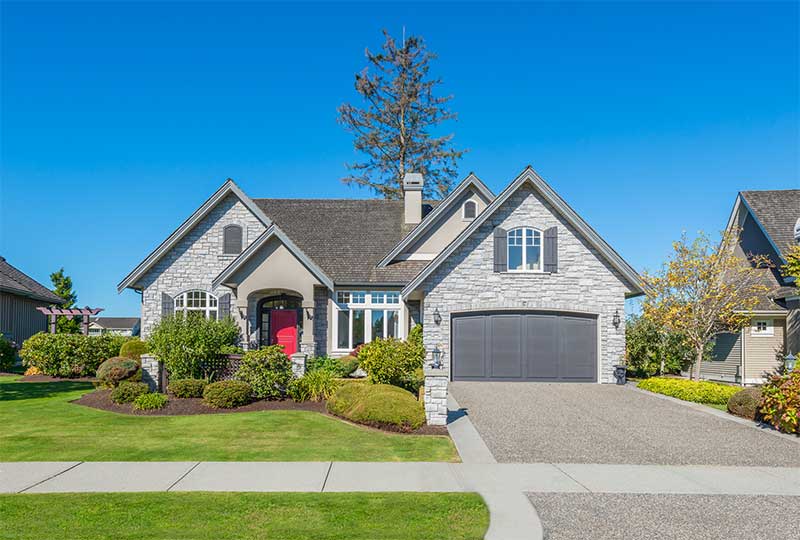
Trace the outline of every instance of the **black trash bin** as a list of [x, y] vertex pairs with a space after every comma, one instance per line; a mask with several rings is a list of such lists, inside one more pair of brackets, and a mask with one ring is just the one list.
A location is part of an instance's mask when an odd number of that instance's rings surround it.
[[616, 379], [616, 385], [626, 385], [626, 374], [627, 370], [626, 366], [622, 365], [614, 366], [614, 376]]

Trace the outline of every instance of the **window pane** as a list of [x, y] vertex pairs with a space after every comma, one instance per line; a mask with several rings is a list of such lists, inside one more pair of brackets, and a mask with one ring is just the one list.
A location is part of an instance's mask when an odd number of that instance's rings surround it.
[[398, 337], [398, 333], [399, 311], [387, 311], [387, 337]]
[[378, 339], [384, 337], [383, 327], [384, 321], [384, 310], [372, 310], [372, 340]]
[[371, 295], [371, 299], [372, 303], [377, 304], [381, 304], [385, 303], [386, 299], [386, 293], [382, 292], [372, 292]]
[[366, 319], [364, 310], [351, 310], [353, 319], [353, 342], [352, 344], [353, 348], [364, 343], [365, 337], [365, 327]]
[[350, 312], [346, 310], [342, 311], [338, 311], [337, 330], [337, 347], [341, 349], [350, 349], [349, 340], [349, 326]]
[[476, 214], [476, 203], [472, 201], [467, 201], [464, 206], [464, 217], [467, 219], [473, 219]]
[[509, 244], [508, 251], [508, 270], [518, 270], [522, 268], [522, 246], [513, 246]]
[[540, 247], [538, 246], [526, 246], [526, 263], [525, 270], [539, 270]]
[[180, 308], [182, 308], [183, 307], [184, 295], [179, 295], [179, 296], [175, 298], [175, 307]]
[[386, 302], [390, 304], [398, 304], [399, 302], [399, 293], [395, 292], [390, 292], [386, 293]]
[[338, 292], [337, 295], [337, 302], [340, 303], [349, 303], [350, 301], [350, 294], [346, 292]]
[[361, 304], [365, 303], [365, 299], [366, 293], [362, 291], [358, 291], [360, 292], [352, 292], [351, 295], [351, 303]]

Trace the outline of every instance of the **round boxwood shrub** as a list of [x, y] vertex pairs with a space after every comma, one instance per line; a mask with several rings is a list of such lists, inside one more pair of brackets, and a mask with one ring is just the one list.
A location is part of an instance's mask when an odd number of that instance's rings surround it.
[[208, 383], [202, 379], [176, 379], [169, 381], [168, 391], [176, 397], [181, 398], [202, 398], [204, 390]]
[[233, 408], [245, 405], [252, 401], [253, 389], [250, 385], [242, 381], [230, 380], [225, 380], [209, 384], [205, 388], [203, 394], [204, 402], [209, 406], [215, 408]]
[[274, 345], [255, 350], [246, 352], [243, 356], [234, 378], [251, 386], [253, 394], [257, 397], [263, 399], [280, 399], [285, 395], [289, 384], [293, 377], [291, 362], [283, 351], [282, 346]]
[[409, 392], [396, 386], [384, 384], [374, 384], [363, 382], [355, 382], [342, 385], [331, 397], [327, 403], [328, 411], [333, 414], [355, 422], [372, 426], [403, 431], [413, 431], [425, 424], [425, 415], [423, 405]]
[[113, 357], [100, 364], [97, 370], [97, 377], [99, 385], [105, 387], [116, 387], [123, 381], [137, 379], [141, 380], [140, 364], [138, 360], [125, 357]]
[[149, 393], [149, 387], [147, 383], [141, 382], [122, 381], [117, 387], [113, 389], [110, 396], [112, 401], [119, 404], [133, 402], [138, 396]]
[[126, 357], [138, 360], [143, 355], [150, 351], [147, 343], [138, 338], [134, 338], [125, 342], [121, 347], [119, 355], [123, 357]]
[[163, 408], [167, 404], [168, 400], [166, 395], [159, 393], [148, 393], [137, 396], [133, 403], [133, 407], [138, 410], [155, 410]]
[[727, 405], [727, 409], [729, 413], [753, 420], [755, 420], [760, 416], [759, 409], [761, 405], [762, 397], [762, 393], [760, 388], [744, 388], [729, 398]]

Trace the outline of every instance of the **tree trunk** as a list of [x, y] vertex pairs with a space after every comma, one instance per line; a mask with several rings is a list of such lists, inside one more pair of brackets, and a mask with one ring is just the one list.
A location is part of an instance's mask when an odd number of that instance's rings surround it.
[[704, 346], [696, 351], [695, 368], [696, 366], [696, 379], [700, 381], [701, 367], [703, 359]]

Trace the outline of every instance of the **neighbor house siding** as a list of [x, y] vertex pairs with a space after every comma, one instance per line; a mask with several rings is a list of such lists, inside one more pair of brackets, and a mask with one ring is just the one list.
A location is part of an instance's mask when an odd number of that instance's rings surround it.
[[800, 308], [794, 306], [798, 303], [797, 299], [790, 302], [791, 311], [788, 314], [786, 322], [787, 326], [786, 330], [787, 334], [786, 339], [786, 344], [787, 354], [790, 352], [796, 356], [800, 354]]
[[[244, 248], [265, 230], [263, 223], [233, 194], [229, 194], [220, 202], [137, 282], [135, 286], [143, 288], [141, 321], [141, 335], [145, 338], [149, 335], [153, 327], [161, 319], [162, 293], [174, 297], [182, 292], [193, 289], [207, 291], [217, 296], [233, 291], [223, 286], [212, 291], [211, 282], [236, 256], [223, 254], [223, 230], [225, 226], [235, 224], [243, 227]], [[242, 328], [245, 337], [248, 333], [246, 322], [242, 320], [237, 309], [232, 309], [231, 314]], [[231, 306], [236, 306], [236, 299], [232, 298]]]
[[762, 381], [765, 375], [776, 373], [782, 365], [785, 346], [785, 339], [786, 319], [777, 318], [773, 319], [773, 336], [754, 336], [749, 326], [745, 328], [745, 383], [757, 383]]
[[715, 341], [710, 360], [702, 363], [701, 372], [701, 378], [712, 380], [717, 380], [731, 382], [740, 382], [741, 372], [742, 348], [742, 343], [741, 332], [735, 333], [726, 333], [718, 335]]
[[47, 317], [35, 308], [50, 305], [45, 302], [5, 292], [0, 292], [0, 333], [8, 337], [19, 345], [25, 340], [36, 333], [47, 330]]
[[[422, 307], [425, 345], [428, 352], [437, 347], [444, 352], [443, 364], [450, 371], [450, 322], [452, 313], [502, 308], [574, 311], [598, 315], [600, 382], [613, 382], [613, 366], [622, 361], [625, 345], [624, 302], [629, 286], [621, 275], [561, 216], [529, 186], [525, 185], [514, 194], [445, 260], [422, 284], [424, 299]], [[499, 226], [508, 229], [520, 226], [531, 226], [543, 230], [558, 226], [558, 273], [498, 273], [493, 271], [494, 229]], [[623, 324], [617, 329], [611, 324], [616, 311]], [[437, 308], [442, 318], [438, 327], [433, 320], [433, 313]]]

